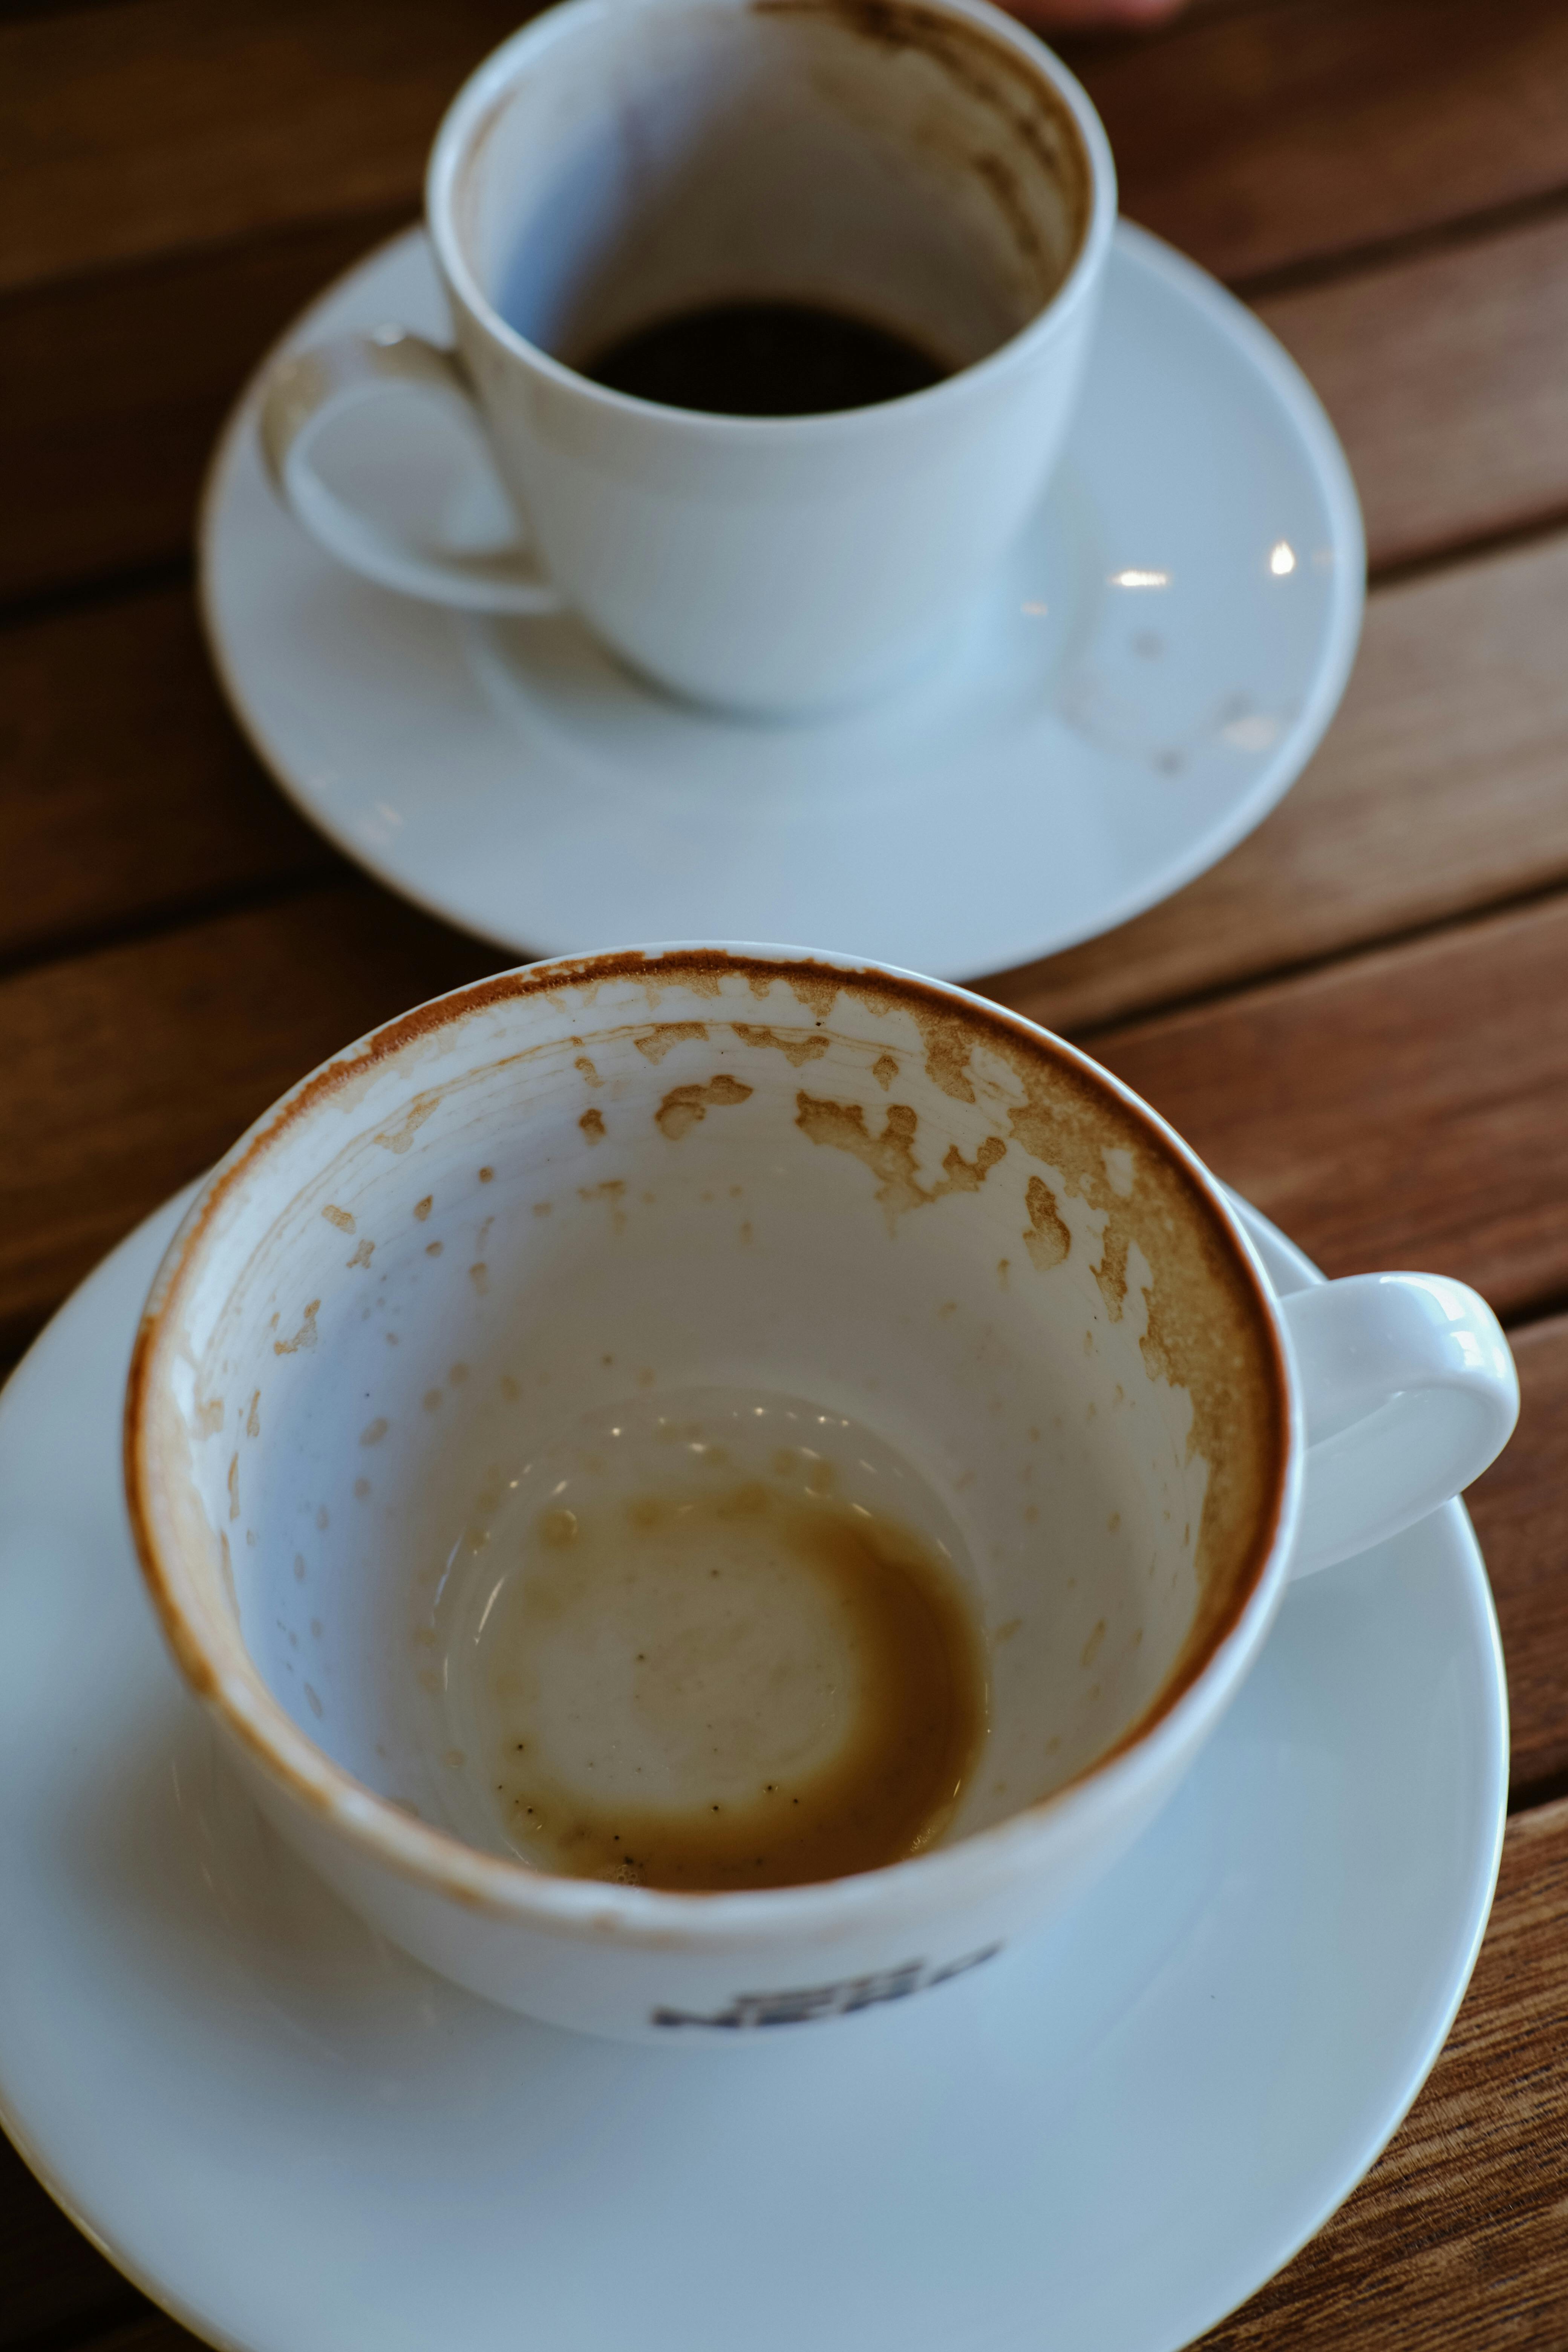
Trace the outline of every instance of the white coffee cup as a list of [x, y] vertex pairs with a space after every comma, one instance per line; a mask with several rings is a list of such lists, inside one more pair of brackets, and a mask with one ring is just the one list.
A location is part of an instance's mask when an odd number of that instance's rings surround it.
[[[1027, 30], [981, 0], [880, 0], [874, 9], [804, 0], [567, 0], [506, 42], [458, 93], [435, 142], [426, 190], [428, 231], [455, 323], [450, 352], [397, 327], [337, 338], [273, 367], [262, 413], [262, 443], [275, 479], [300, 521], [331, 554], [381, 584], [457, 607], [522, 614], [572, 607], [626, 660], [681, 695], [764, 715], [853, 702], [894, 681], [961, 620], [1038, 499], [1063, 443], [1088, 348], [1117, 207], [1111, 155], [1093, 110], [1074, 79]], [[674, 409], [605, 389], [573, 366], [641, 325], [703, 304], [738, 299], [807, 300], [852, 312], [911, 338], [958, 371], [927, 391], [821, 416], [739, 417]], [[318, 430], [347, 404], [413, 383], [479, 424], [528, 544], [468, 556], [418, 543], [331, 487], [312, 459]]]
[[[1174, 1790], [1256, 1661], [1287, 1581], [1397, 1531], [1479, 1474], [1512, 1428], [1518, 1392], [1507, 1346], [1485, 1303], [1457, 1282], [1408, 1273], [1360, 1276], [1279, 1301], [1216, 1183], [1164, 1122], [1081, 1053], [972, 994], [891, 971], [779, 949], [637, 950], [525, 968], [437, 1001], [373, 1035], [296, 1087], [224, 1160], [183, 1223], [153, 1288], [129, 1383], [127, 1480], [141, 1557], [170, 1643], [265, 1813], [335, 1888], [410, 1952], [476, 1991], [556, 2023], [627, 2038], [735, 2040], [758, 2026], [826, 2019], [940, 1983], [1070, 1904], [1130, 1843]], [[692, 1391], [792, 1398], [824, 1428], [869, 1431], [868, 1455], [908, 1466], [900, 1501], [942, 1530], [985, 1657], [990, 1727], [952, 1818], [926, 1852], [822, 1883], [698, 1895], [542, 1872], [522, 1860], [493, 1795], [497, 1757], [448, 1745], [466, 1654], [430, 1648], [437, 1599], [464, 1544], [474, 1559], [552, 1433], [668, 1408], [674, 1434]], [[587, 1681], [579, 1700], [612, 1750], [621, 1718]]]

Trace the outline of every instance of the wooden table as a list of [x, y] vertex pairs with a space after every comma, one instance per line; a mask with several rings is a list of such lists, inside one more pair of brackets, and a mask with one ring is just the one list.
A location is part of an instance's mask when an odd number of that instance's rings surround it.
[[[1117, 148], [1127, 209], [1239, 289], [1304, 364], [1343, 435], [1365, 503], [1374, 583], [1357, 675], [1324, 747], [1284, 806], [1215, 872], [1115, 935], [986, 984], [1005, 1001], [1090, 1044], [1332, 1274], [1394, 1264], [1447, 1270], [1480, 1286], [1510, 1324], [1526, 1400], [1512, 1449], [1471, 1496], [1501, 1614], [1514, 1709], [1511, 1815], [1499, 1901], [1471, 1991], [1427, 2089], [1372, 2176], [1291, 2267], [1205, 2340], [1212, 2348], [1568, 2346], [1568, 8], [1549, 0], [1203, 0], [1166, 33], [1072, 47]], [[377, 1020], [493, 966], [494, 954], [379, 892], [293, 816], [249, 756], [218, 698], [193, 618], [192, 501], [220, 416], [263, 347], [322, 281], [416, 212], [422, 156], [446, 96], [516, 18], [518, 0], [11, 1], [0, 10], [0, 411], [6, 485], [0, 505], [0, 1085], [8, 1147], [0, 1169], [0, 1351], [11, 1358], [103, 1252], [310, 1064]], [[0, 2352], [189, 2346], [82, 2241], [0, 2142]]]

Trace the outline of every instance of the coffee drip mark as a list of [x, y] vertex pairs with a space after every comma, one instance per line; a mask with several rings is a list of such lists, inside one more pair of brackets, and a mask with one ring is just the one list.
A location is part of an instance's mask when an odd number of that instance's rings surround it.
[[1030, 1257], [1037, 1270], [1046, 1273], [1064, 1262], [1071, 1250], [1071, 1231], [1060, 1214], [1056, 1196], [1039, 1176], [1030, 1176], [1025, 1201], [1031, 1225], [1021, 1236]]
[[674, 1088], [665, 1096], [654, 1120], [667, 1138], [673, 1141], [679, 1139], [706, 1117], [708, 1108], [737, 1105], [750, 1098], [754, 1089], [724, 1074], [720, 1074], [706, 1085], [689, 1084]]
[[816, 1032], [781, 1034], [770, 1027], [736, 1023], [731, 1024], [736, 1035], [745, 1044], [760, 1048], [773, 1048], [782, 1051], [792, 1066], [797, 1068], [827, 1054], [830, 1044], [828, 1037]]
[[842, 1150], [861, 1160], [879, 1181], [875, 1199], [884, 1211], [891, 1232], [900, 1214], [958, 1192], [978, 1192], [993, 1167], [1005, 1157], [1007, 1146], [1000, 1137], [989, 1136], [981, 1141], [973, 1162], [964, 1160], [956, 1144], [950, 1146], [943, 1160], [944, 1176], [928, 1188], [919, 1181], [914, 1146], [919, 1117], [911, 1106], [889, 1104], [880, 1136], [870, 1133], [863, 1107], [813, 1097], [803, 1092], [798, 1094], [796, 1124], [814, 1144]]
[[734, 1996], [725, 2009], [706, 2014], [660, 2007], [650, 2012], [650, 2022], [660, 2028], [700, 2027], [736, 2030], [812, 2021], [829, 2016], [846, 2015], [945, 1983], [996, 1957], [1004, 1947], [996, 1942], [958, 1961], [935, 1969], [924, 1961], [910, 1962], [877, 1973], [811, 1988]]
[[374, 1139], [375, 1143], [400, 1156], [411, 1149], [419, 1128], [434, 1116], [440, 1106], [441, 1097], [435, 1092], [419, 1095], [409, 1104], [401, 1125], [395, 1130], [378, 1132]]
[[652, 1063], [659, 1064], [675, 1045], [686, 1039], [707, 1041], [708, 1025], [700, 1021], [658, 1024], [648, 1031], [633, 1038], [634, 1046]]
[[900, 1066], [891, 1055], [884, 1052], [872, 1066], [871, 1075], [885, 1093], [892, 1081], [900, 1076]]
[[595, 1108], [590, 1108], [577, 1121], [588, 1145], [595, 1145], [603, 1140], [606, 1132], [605, 1125], [602, 1113]]
[[314, 1349], [318, 1339], [316, 1318], [321, 1303], [319, 1298], [307, 1303], [300, 1329], [291, 1339], [274, 1341], [274, 1354], [280, 1357]]

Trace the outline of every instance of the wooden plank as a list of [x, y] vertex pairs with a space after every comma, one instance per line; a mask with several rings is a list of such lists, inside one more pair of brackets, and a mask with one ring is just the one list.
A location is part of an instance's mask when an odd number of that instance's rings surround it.
[[1119, 162], [1124, 209], [1228, 279], [1242, 281], [1419, 233], [1562, 189], [1568, 181], [1568, 16], [1556, 0], [1514, 0], [1503, 10], [1486, 0], [1279, 0], [1279, 5], [1242, 15], [1192, 18], [1142, 44], [1070, 51], [1102, 115]]
[[1099, 1035], [1093, 1050], [1169, 1118], [1214, 1168], [1294, 1237], [1331, 1275], [1399, 1265], [1450, 1273], [1476, 1285], [1501, 1313], [1517, 1316], [1568, 1290], [1568, 901], [1561, 898], [1222, 1001]]
[[447, 101], [475, 63], [531, 12], [524, 0], [451, 0], [437, 10], [419, 0], [339, 0], [328, 9], [306, 0], [233, 0], [218, 10], [199, 0], [135, 0], [135, 5], [55, 13], [0, 26], [0, 154], [5, 157], [10, 197], [0, 216], [0, 289], [10, 289], [341, 215], [416, 208], [426, 152]]
[[1373, 568], [1421, 558], [1464, 541], [1511, 530], [1568, 509], [1568, 220], [1559, 215], [1262, 302], [1261, 315], [1296, 356], [1323, 399], [1344, 443], [1362, 496]]
[[[1568, 599], [1568, 537], [1381, 593], [1372, 603], [1362, 657], [1344, 709], [1309, 772], [1259, 833], [1187, 891], [1116, 932], [990, 985], [1046, 1024], [1080, 1034], [1170, 1002], [1329, 955], [1568, 879], [1568, 677], [1560, 657], [1559, 615]], [[334, 858], [268, 788], [220, 705], [184, 590], [171, 589], [55, 617], [0, 636], [0, 701], [9, 757], [0, 763], [0, 961], [164, 911], [196, 911], [202, 898], [326, 871]]]
[[[321, 122], [297, 123], [289, 109], [302, 102], [278, 65], [289, 12], [252, 0], [192, 38], [187, 0], [124, 0], [120, 8], [0, 26], [0, 69], [13, 37], [36, 49], [51, 38], [117, 56], [132, 27], [160, 28], [177, 64], [165, 101], [174, 107], [188, 72], [211, 107], [246, 105], [247, 131], [203, 152], [213, 169], [259, 172], [184, 225], [156, 213], [143, 264], [20, 279], [0, 315], [9, 363], [0, 379], [0, 442], [12, 456], [0, 564], [0, 596], [21, 594], [115, 568], [164, 560], [186, 545], [196, 488], [217, 423], [268, 343], [320, 287], [417, 209], [417, 157], [401, 173], [381, 167], [379, 204], [338, 187]], [[1400, 562], [1568, 507], [1568, 223], [1551, 219], [1265, 301], [1262, 311], [1317, 382], [1345, 439], [1363, 493], [1373, 565]], [[1160, 105], [1127, 131], [1129, 186], [1166, 110], [1186, 122], [1179, 67], [1192, 42], [1266, 43], [1274, 71], [1296, 70], [1296, 50], [1276, 52], [1274, 29], [1300, 14], [1299, 0], [1254, 1], [1245, 11], [1191, 21], [1178, 33], [1089, 51], [1089, 72], [1148, 78]], [[405, 106], [424, 37], [400, 16], [386, 33], [401, 64], [354, 96], [356, 170], [367, 168], [359, 128], [382, 104]], [[357, 5], [316, 13], [289, 37], [319, 68], [346, 75]], [[55, 200], [33, 175], [57, 169], [56, 147], [12, 163], [19, 221]], [[1504, 152], [1519, 152], [1521, 92], [1490, 96], [1510, 124]], [[293, 155], [305, 159], [276, 187], [262, 170], [276, 145]], [[1487, 72], [1512, 73], [1510, 44], [1489, 36]], [[133, 189], [108, 211], [114, 235], [127, 234], [136, 207]], [[1405, 1], [1383, 0], [1355, 16], [1362, 34]], [[212, 123], [200, 113], [190, 130], [211, 144]], [[431, 35], [430, 75], [447, 55]], [[1194, 150], [1187, 167], [1208, 170], [1207, 150]], [[1182, 228], [1145, 203], [1156, 226]], [[1313, 23], [1344, 14], [1314, 5]], [[256, 68], [255, 94], [237, 76]]]
[[[1375, 1265], [1426, 1265], [1472, 1279], [1507, 1313], [1568, 1289], [1568, 1133], [1561, 1115], [1568, 1073], [1568, 903], [1559, 900], [1100, 1037], [1096, 1050], [1170, 1117], [1208, 1159], [1335, 1273]], [[215, 1154], [290, 1080], [367, 1025], [500, 961], [363, 885], [335, 885], [294, 901], [17, 976], [0, 987], [0, 1050], [15, 1143], [0, 1181], [0, 1344], [31, 1328], [115, 1238]]]
[[[1568, 2342], [1568, 1946], [1560, 1925], [1568, 1903], [1568, 1801], [1514, 1819], [1508, 1832], [1497, 1905], [1470, 1990], [1447, 2047], [1405, 2123], [1370, 2175], [1318, 2237], [1245, 2307], [1202, 2339], [1203, 2352], [1300, 2352], [1300, 2347], [1352, 2347], [1362, 2352], [1519, 2352]], [[152, 2316], [97, 2341], [94, 2352], [193, 2352], [197, 2340], [172, 2321]], [[16, 2210], [33, 2210], [36, 2197], [21, 2183]]]
[[28, 289], [0, 304], [0, 339], [8, 359], [0, 377], [0, 447], [8, 453], [5, 532], [0, 540], [0, 598], [15, 598], [114, 571], [169, 561], [189, 550], [198, 491], [219, 425], [264, 352], [303, 306], [368, 249], [414, 216], [411, 200], [395, 208]]
[[1139, 1010], [1313, 961], [1568, 879], [1568, 674], [1562, 658], [1562, 614], [1568, 600], [1568, 537], [1381, 591], [1370, 601], [1361, 656], [1344, 704], [1320, 751], [1290, 794], [1258, 833], [1185, 891], [1117, 930], [987, 985], [1046, 1025], [1081, 1034]]
[[1562, 1931], [1568, 1903], [1568, 1802], [1519, 1817], [1510, 1824], [1496, 1909], [1471, 1988], [1447, 2046], [1405, 2126], [1371, 2175], [1326, 2228], [1267, 2289], [1202, 2340], [1204, 2352], [1297, 2352], [1301, 2347], [1353, 2347], [1361, 2352], [1500, 2352], [1568, 2344], [1568, 1942]]
[[[14, 193], [0, 229], [0, 288], [12, 288], [258, 231], [415, 201], [426, 148], [444, 104], [466, 71], [527, 12], [513, 0], [463, 0], [434, 12], [416, 0], [342, 0], [327, 11], [297, 0], [238, 0], [216, 12], [194, 0], [135, 0], [135, 5], [29, 16], [0, 25], [0, 142]], [[1525, 199], [1568, 182], [1568, 23], [1555, 0], [1517, 0], [1502, 13], [1484, 0], [1278, 0], [1270, 6], [1200, 13], [1153, 37], [1072, 48], [1119, 152], [1127, 209], [1226, 276], [1249, 276]]]
[[177, 914], [206, 899], [321, 876], [339, 866], [334, 852], [287, 806], [244, 745], [218, 694], [187, 590], [180, 587], [58, 616], [0, 635], [0, 701], [5, 754], [0, 763], [0, 963], [12, 962], [89, 932]]
[[323, 887], [280, 904], [29, 972], [0, 984], [0, 1067], [5, 1068], [9, 1150], [0, 1178], [0, 1346], [31, 1330], [115, 1240], [176, 1187], [201, 1171], [293, 1080], [361, 1033], [414, 1003], [495, 968], [502, 960], [363, 884]]
[[1539, 1791], [1561, 1796], [1568, 1787], [1568, 1317], [1558, 1316], [1513, 1335], [1512, 1344], [1521, 1380], [1521, 1412], [1518, 1432], [1503, 1455], [1467, 1496], [1488, 1563], [1502, 1631], [1511, 1710], [1511, 1802], [1529, 1803]]

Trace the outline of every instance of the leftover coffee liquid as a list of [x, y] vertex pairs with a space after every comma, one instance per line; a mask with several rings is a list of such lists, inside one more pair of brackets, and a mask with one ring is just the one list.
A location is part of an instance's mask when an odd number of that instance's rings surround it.
[[448, 1715], [442, 1735], [471, 1759], [493, 1825], [489, 1841], [552, 1873], [688, 1891], [756, 1888], [829, 1879], [898, 1861], [931, 1843], [952, 1817], [985, 1727], [985, 1684], [975, 1614], [945, 1516], [879, 1440], [856, 1424], [776, 1399], [690, 1392], [663, 1408], [620, 1408], [602, 1429], [548, 1448], [498, 1493], [496, 1512], [452, 1565], [435, 1614]]
[[580, 372], [607, 387], [661, 405], [737, 416], [788, 416], [831, 413], [876, 404], [929, 388], [952, 372], [914, 342], [868, 321], [827, 308], [788, 301], [733, 301], [700, 308], [655, 322], [618, 340], [584, 363]]

